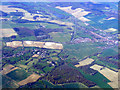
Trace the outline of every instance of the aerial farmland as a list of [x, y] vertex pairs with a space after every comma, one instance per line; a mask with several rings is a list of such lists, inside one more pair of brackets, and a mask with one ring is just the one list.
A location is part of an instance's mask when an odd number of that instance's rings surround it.
[[118, 46], [120, 46], [118, 41], [120, 35], [118, 31], [118, 10], [117, 12], [119, 6], [117, 2], [110, 3], [102, 2], [43, 2], [3, 2], [0, 6], [0, 16], [1, 14], [0, 20], [2, 24], [0, 31], [1, 35], [0, 35], [2, 43], [1, 44], [2, 48], [1, 52], [2, 54], [2, 58], [1, 69], [0, 73], [2, 76], [2, 89], [11, 88], [21, 89], [28, 88], [36, 88], [40, 89], [43, 88], [45, 89], [58, 88], [67, 89], [65, 88], [92, 89], [106, 89], [104, 88], [111, 89], [118, 88], [118, 74], [120, 67], [119, 57]]

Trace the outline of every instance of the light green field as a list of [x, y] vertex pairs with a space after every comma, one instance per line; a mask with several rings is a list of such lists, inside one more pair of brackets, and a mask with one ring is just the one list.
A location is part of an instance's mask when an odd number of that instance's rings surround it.
[[100, 45], [102, 44], [96, 43], [80, 43], [78, 44], [66, 44], [65, 43], [64, 48], [66, 52], [66, 53], [72, 57], [75, 57], [79, 59], [82, 59], [88, 56], [93, 54], [98, 53], [102, 50], [98, 48], [95, 48]]
[[66, 42], [70, 41], [71, 37], [70, 33], [65, 34], [67, 33], [56, 32], [58, 33], [50, 33], [51, 37], [52, 35], [52, 40], [56, 42]]

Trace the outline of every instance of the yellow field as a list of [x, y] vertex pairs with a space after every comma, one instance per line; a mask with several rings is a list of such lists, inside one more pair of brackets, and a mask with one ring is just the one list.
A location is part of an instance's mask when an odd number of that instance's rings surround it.
[[[83, 22], [87, 21], [91, 21], [90, 20], [84, 17], [80, 17], [79, 20], [83, 21]], [[88, 24], [87, 23], [87, 25], [88, 25]]]
[[112, 20], [117, 18], [114, 17], [110, 17], [112, 18], [108, 18], [107, 20]]
[[44, 46], [43, 47], [43, 48], [56, 49], [63, 49], [63, 45], [59, 43], [50, 42], [46, 42]]
[[27, 68], [29, 66], [25, 65], [19, 64], [19, 67], [23, 68]]
[[39, 55], [35, 54], [31, 57], [39, 57]]
[[7, 65], [7, 66], [3, 68], [3, 69], [0, 73], [3, 74], [3, 75], [8, 73], [14, 70], [18, 69], [18, 67], [14, 67], [13, 65]]
[[34, 73], [25, 79], [17, 83], [20, 85], [24, 85], [29, 83], [36, 82], [40, 77], [40, 76]]
[[103, 31], [109, 32], [113, 32], [117, 31], [117, 29], [111, 28], [108, 29]]
[[[64, 22], [57, 20], [50, 20], [50, 18], [43, 18], [39, 17], [44, 15], [39, 14], [32, 14], [27, 11], [23, 9], [17, 8], [12, 8], [14, 7], [8, 8], [10, 7], [7, 7], [11, 5], [0, 5], [0, 10], [9, 14], [10, 12], [14, 12], [18, 11], [19, 12], [23, 12], [24, 14], [24, 16], [20, 19], [24, 19], [32, 21], [45, 21], [52, 22], [62, 25], [60, 24], [65, 25], [66, 25], [70, 26], [74, 24], [69, 22]], [[36, 18], [36, 20], [33, 19], [34, 16], [40, 16]]]
[[1, 36], [0, 37], [10, 37], [14, 35], [18, 35], [14, 30], [10, 28], [11, 29], [0, 29], [0, 33], [3, 35]]
[[107, 68], [96, 64], [90, 67], [91, 68], [98, 71], [111, 81], [111, 82], [108, 83], [111, 87], [116, 88], [118, 88], [118, 72], [116, 72], [112, 70], [111, 70], [108, 68]]
[[40, 14], [32, 14], [27, 11], [23, 9], [17, 8], [11, 8], [7, 7], [11, 5], [9, 5], [0, 5], [0, 10], [7, 13], [13, 12], [17, 12], [15, 11], [18, 10], [18, 12], [23, 12], [24, 13], [24, 17], [22, 17], [22, 19], [26, 19], [29, 20], [34, 21], [33, 17], [37, 15], [39, 16], [43, 16]]
[[41, 42], [33, 41], [23, 41], [23, 45], [26, 47], [38, 47], [42, 48], [44, 46], [45, 42]]
[[90, 58], [88, 58], [84, 60], [79, 62], [80, 63], [74, 66], [77, 67], [88, 65], [91, 64], [94, 60]]
[[23, 47], [21, 46], [28, 47], [38, 47], [43, 48], [56, 49], [63, 49], [63, 45], [59, 43], [50, 42], [46, 42], [32, 41], [23, 41], [23, 43], [20, 41], [13, 41], [11, 42], [6, 42], [6, 44], [7, 46], [16, 48], [17, 47]]
[[86, 15], [90, 13], [92, 13], [84, 10], [85, 9], [79, 8], [78, 8], [74, 10], [71, 9], [72, 6], [67, 7], [63, 7], [57, 6], [56, 8], [60, 9], [67, 12], [71, 14], [77, 18], [84, 22], [86, 21], [90, 21], [90, 20], [84, 17]]
[[13, 41], [11, 42], [6, 42], [6, 44], [7, 46], [17, 48], [18, 47], [22, 47], [23, 45], [21, 41]]

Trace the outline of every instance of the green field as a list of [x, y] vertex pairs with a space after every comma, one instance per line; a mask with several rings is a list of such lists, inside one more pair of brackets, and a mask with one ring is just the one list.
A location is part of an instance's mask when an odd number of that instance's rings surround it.
[[96, 47], [103, 44], [98, 43], [80, 43], [78, 44], [66, 44], [65, 43], [64, 48], [67, 54], [73, 57], [80, 59], [82, 59], [93, 54], [98, 53], [102, 50], [98, 48], [96, 48]]
[[88, 88], [88, 87], [81, 83], [67, 83], [62, 86], [65, 88]]
[[99, 56], [102, 57], [113, 56], [118, 55], [118, 47], [114, 47], [116, 48], [105, 49], [101, 55]]
[[74, 68], [75, 68], [81, 72], [84, 76], [85, 78], [91, 81], [92, 81], [98, 85], [99, 87], [104, 88], [111, 88], [111, 86], [106, 83], [110, 82], [110, 80], [109, 80], [101, 74], [98, 72], [94, 75], [90, 75], [83, 72], [82, 70], [75, 67], [73, 65], [69, 64], [71, 66]]
[[7, 74], [7, 76], [14, 80], [18, 82], [27, 78], [30, 74], [28, 73], [24, 70], [20, 69], [15, 69], [17, 70], [11, 71], [11, 72]]
[[70, 41], [71, 37], [70, 33], [64, 33], [58, 32], [56, 33], [52, 33], [48, 34], [51, 35], [53, 41], [58, 42], [66, 42]]
[[50, 67], [47, 66], [44, 68], [43, 69], [46, 73], [50, 71], [54, 68], [54, 66]]
[[2, 77], [2, 88], [18, 88], [19, 86], [20, 85], [16, 85], [18, 84], [10, 78], [4, 75]]

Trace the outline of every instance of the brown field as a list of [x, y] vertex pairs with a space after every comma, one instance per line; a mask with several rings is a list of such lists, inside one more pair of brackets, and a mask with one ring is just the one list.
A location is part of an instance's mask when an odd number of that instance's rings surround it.
[[85, 9], [79, 8], [78, 8], [74, 10], [71, 9], [72, 6], [67, 7], [63, 7], [57, 6], [56, 8], [60, 9], [71, 14], [77, 18], [84, 22], [86, 21], [90, 21], [90, 20], [84, 17], [86, 15], [90, 13], [92, 13], [84, 10]]
[[38, 47], [42, 48], [55, 49], [63, 49], [63, 45], [59, 43], [50, 42], [46, 42], [32, 41], [23, 41], [23, 45], [21, 41], [13, 41], [11, 42], [7, 42], [6, 45], [10, 47], [14, 47], [14, 48], [23, 46], [26, 47]]
[[36, 82], [40, 77], [40, 76], [34, 73], [25, 79], [17, 83], [20, 85], [24, 85], [29, 83]]
[[10, 37], [14, 35], [19, 35], [12, 29], [0, 29], [0, 33], [3, 35], [1, 36], [0, 37]]
[[18, 69], [18, 67], [14, 67], [13, 65], [7, 65], [6, 68], [5, 66], [1, 72], [3, 75], [8, 73], [14, 70]]
[[112, 87], [115, 88], [118, 88], [118, 72], [116, 72], [112, 70], [111, 70], [108, 68], [107, 68], [96, 64], [90, 67], [91, 68], [98, 71], [107, 78], [112, 82], [107, 83]]
[[74, 66], [77, 67], [88, 65], [91, 64], [94, 60], [90, 58], [88, 58], [84, 60], [79, 62], [80, 63]]

